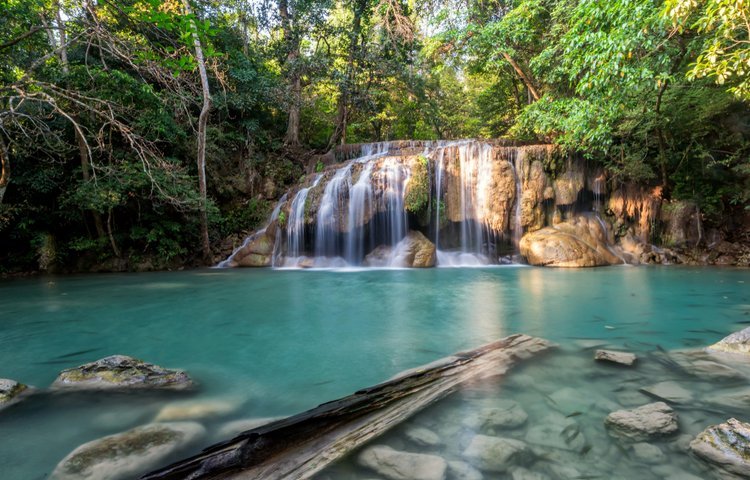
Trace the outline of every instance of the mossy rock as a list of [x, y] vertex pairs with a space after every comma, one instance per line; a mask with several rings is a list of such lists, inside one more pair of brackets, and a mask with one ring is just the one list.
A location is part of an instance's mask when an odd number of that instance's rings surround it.
[[16, 381], [9, 379], [0, 379], [0, 410], [8, 407], [20, 401], [22, 397], [30, 391], [29, 387]]
[[121, 355], [114, 355], [77, 367], [62, 371], [53, 383], [51, 388], [62, 389], [124, 389], [159, 388], [182, 389], [193, 386], [193, 381], [184, 371], [168, 369], [127, 356]]

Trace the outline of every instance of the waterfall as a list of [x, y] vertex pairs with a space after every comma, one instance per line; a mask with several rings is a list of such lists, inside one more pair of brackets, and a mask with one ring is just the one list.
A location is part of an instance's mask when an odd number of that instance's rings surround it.
[[343, 167], [337, 170], [332, 178], [325, 187], [316, 218], [315, 253], [316, 257], [337, 257], [342, 250], [339, 240], [342, 229], [343, 195], [348, 194], [351, 186], [351, 171], [353, 162], [349, 162]]
[[365, 225], [365, 216], [368, 210], [372, 208], [373, 194], [371, 180], [371, 175], [374, 163], [370, 162], [365, 164], [356, 183], [350, 188], [349, 195], [348, 226], [345, 249], [345, 259], [350, 265], [359, 263], [364, 257], [365, 237], [364, 239]]
[[522, 214], [522, 197], [523, 193], [522, 188], [523, 163], [525, 155], [523, 150], [519, 150], [513, 155], [514, 159], [510, 162], [513, 167], [516, 188], [515, 193], [515, 206], [513, 220], [513, 243], [516, 253], [518, 253], [520, 241], [523, 235]]
[[435, 163], [435, 198], [434, 241], [437, 250], [440, 250], [440, 240], [441, 217], [440, 218], [441, 209], [443, 186], [444, 159], [445, 155], [445, 149], [443, 148], [438, 149], [434, 159]]
[[303, 188], [299, 190], [292, 201], [287, 222], [286, 235], [287, 244], [286, 245], [286, 260], [285, 265], [289, 265], [290, 261], [295, 262], [305, 252], [304, 248], [305, 236], [305, 209], [309, 191], [316, 187], [324, 175], [319, 172], [315, 177], [310, 187]]

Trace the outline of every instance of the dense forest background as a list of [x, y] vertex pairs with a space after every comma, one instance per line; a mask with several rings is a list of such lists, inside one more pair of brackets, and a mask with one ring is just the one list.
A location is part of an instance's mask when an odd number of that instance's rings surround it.
[[339, 144], [397, 139], [509, 138], [526, 142], [552, 142], [607, 167], [614, 182], [636, 182], [660, 187], [665, 198], [695, 200], [708, 223], [719, 226], [748, 208], [750, 197], [750, 22], [750, 3], [743, 0], [243, 0], [222, 1], [184, 0], [0, 0], [0, 273], [40, 269], [79, 270], [159, 269], [215, 261], [230, 235], [261, 224], [284, 188], [298, 181], [310, 159]]

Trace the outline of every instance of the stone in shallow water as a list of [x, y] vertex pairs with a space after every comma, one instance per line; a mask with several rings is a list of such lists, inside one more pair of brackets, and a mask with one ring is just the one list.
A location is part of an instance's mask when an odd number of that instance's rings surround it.
[[448, 468], [449, 478], [452, 480], [483, 480], [483, 476], [481, 472], [465, 462], [459, 461], [448, 461]]
[[526, 443], [518, 440], [505, 438], [482, 435], [476, 435], [471, 440], [468, 446], [463, 452], [463, 456], [470, 460], [471, 464], [477, 467], [481, 470], [493, 472], [504, 472], [513, 466], [518, 465], [523, 465], [529, 462], [533, 459], [533, 454]]
[[63, 370], [52, 384], [52, 388], [65, 389], [117, 389], [160, 388], [183, 389], [193, 386], [193, 382], [185, 372], [177, 370], [171, 370], [124, 355], [114, 355], [71, 369]]
[[371, 469], [389, 480], [442, 480], [446, 479], [447, 463], [442, 457], [434, 455], [412, 453], [395, 450], [388, 446], [382, 445], [373, 445], [362, 451], [358, 457], [358, 464]]
[[594, 357], [596, 361], [601, 361], [618, 364], [626, 366], [632, 366], [635, 362], [637, 358], [635, 354], [631, 353], [608, 350], [596, 350]]
[[136, 478], [150, 469], [155, 468], [173, 453], [189, 444], [205, 433], [205, 429], [200, 424], [193, 422], [181, 422], [177, 423], [156, 423], [138, 427], [125, 432], [101, 438], [79, 446], [59, 463], [50, 477], [55, 480], [120, 480]]
[[610, 413], [605, 420], [605, 424], [609, 429], [610, 434], [625, 439], [639, 441], [675, 433], [679, 428], [677, 421], [677, 415], [672, 408], [663, 402], [655, 402], [630, 410], [621, 410]]
[[729, 392], [714, 396], [711, 396], [706, 399], [708, 403], [724, 408], [735, 409], [745, 409], [750, 408], [750, 391], [746, 390], [738, 391]]
[[732, 417], [727, 422], [709, 427], [698, 435], [690, 444], [691, 451], [699, 457], [717, 466], [726, 471], [750, 479], [750, 423], [742, 422]]
[[413, 427], [406, 430], [405, 435], [410, 441], [417, 445], [427, 447], [437, 446], [442, 443], [439, 436], [435, 432], [423, 427]]
[[29, 392], [29, 388], [25, 385], [10, 379], [0, 379], [0, 410], [8, 407], [20, 401], [23, 395]]
[[176, 402], [163, 406], [153, 421], [159, 422], [183, 420], [192, 420], [220, 416], [230, 413], [238, 408], [240, 402], [221, 399], [209, 400]]
[[483, 408], [477, 412], [467, 416], [462, 423], [466, 427], [478, 431], [483, 431], [491, 429], [495, 429], [516, 428], [521, 426], [527, 421], [528, 417], [527, 413], [513, 400], [503, 399], [492, 402], [492, 407]]
[[736, 369], [721, 362], [737, 360], [737, 356], [720, 353], [710, 353], [703, 350], [680, 350], [669, 353], [669, 358], [678, 364], [687, 374], [698, 377], [707, 381], [715, 382], [716, 380], [727, 381], [739, 381], [746, 380], [747, 376]]
[[715, 351], [736, 354], [750, 355], [750, 326], [740, 331], [731, 334], [720, 341], [706, 348], [709, 351]]
[[[525, 438], [528, 443], [534, 446], [570, 451], [579, 451], [584, 447], [586, 440], [580, 426], [573, 418], [569, 418], [559, 414], [553, 413], [548, 415], [540, 420], [528, 430]], [[539, 449], [534, 448], [536, 453], [540, 453]]]
[[640, 389], [640, 391], [650, 396], [661, 400], [679, 404], [691, 402], [693, 399], [693, 394], [675, 382], [671, 381], [665, 381]]
[[632, 448], [633, 454], [635, 458], [644, 463], [651, 464], [659, 464], [665, 462], [666, 456], [658, 446], [648, 443], [640, 442], [633, 445]]

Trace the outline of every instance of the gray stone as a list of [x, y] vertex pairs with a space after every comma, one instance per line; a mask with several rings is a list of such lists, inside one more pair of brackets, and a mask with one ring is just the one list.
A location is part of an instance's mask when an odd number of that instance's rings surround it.
[[635, 354], [631, 353], [608, 350], [597, 350], [594, 356], [595, 360], [618, 364], [626, 366], [632, 366], [635, 362], [637, 358]]
[[719, 352], [707, 352], [703, 350], [681, 350], [669, 353], [669, 358], [677, 363], [687, 374], [701, 378], [712, 382], [717, 380], [728, 381], [738, 381], [747, 379], [746, 375], [734, 368], [721, 362], [728, 361], [733, 364], [738, 360], [738, 356]]
[[658, 446], [648, 443], [640, 442], [633, 445], [632, 448], [633, 454], [635, 458], [644, 463], [651, 464], [659, 464], [665, 461], [666, 456]]
[[20, 401], [22, 397], [29, 393], [30, 390], [28, 386], [11, 379], [0, 379], [0, 410], [8, 407]]
[[662, 402], [655, 402], [630, 410], [621, 410], [610, 413], [605, 420], [605, 424], [609, 429], [610, 434], [620, 438], [637, 441], [673, 434], [678, 431], [677, 415], [672, 408]]
[[193, 422], [182, 422], [178, 423], [156, 423], [138, 427], [125, 432], [101, 438], [81, 445], [63, 459], [53, 471], [51, 478], [55, 480], [115, 480], [136, 478], [150, 469], [155, 468], [173, 453], [186, 446], [204, 434], [205, 430], [200, 424]]
[[731, 334], [720, 341], [708, 347], [707, 350], [734, 354], [749, 355], [750, 353], [750, 326], [740, 331]]
[[483, 476], [481, 472], [465, 462], [459, 461], [449, 461], [448, 466], [449, 478], [452, 480], [483, 480]]
[[384, 445], [373, 445], [362, 451], [358, 457], [358, 464], [372, 470], [390, 480], [445, 480], [447, 471], [447, 463], [441, 456], [413, 453], [398, 451]]
[[481, 470], [493, 472], [504, 472], [514, 465], [523, 465], [533, 459], [533, 454], [526, 443], [518, 440], [505, 438], [482, 435], [476, 435], [471, 440], [468, 446], [463, 452], [463, 456], [471, 461], [471, 463]]
[[731, 417], [727, 422], [709, 427], [699, 434], [690, 444], [691, 451], [700, 458], [732, 474], [739, 475], [746, 478], [750, 477], [750, 424]]
[[745, 409], [750, 408], [750, 391], [744, 390], [745, 391], [730, 392], [714, 396], [710, 396], [707, 400], [708, 403], [722, 407], [732, 409]]
[[437, 446], [442, 443], [439, 436], [433, 431], [423, 427], [413, 427], [406, 430], [405, 437], [418, 446], [431, 447]]
[[569, 451], [579, 451], [584, 447], [586, 440], [579, 424], [572, 418], [567, 418], [562, 415], [553, 413], [543, 418], [535, 425], [528, 429], [525, 439], [530, 445], [552, 448]]
[[538, 472], [534, 472], [525, 468], [521, 467], [513, 470], [512, 475], [512, 480], [549, 480], [548, 476], [542, 473]]
[[550, 406], [562, 413], [566, 415], [575, 412], [587, 412], [593, 407], [596, 401], [590, 394], [584, 390], [565, 387], [551, 394], [548, 398]]
[[647, 387], [641, 388], [640, 391], [656, 399], [673, 403], [679, 404], [691, 402], [693, 399], [693, 394], [675, 382], [671, 381], [664, 381]]
[[53, 383], [51, 388], [64, 389], [118, 389], [159, 388], [182, 389], [190, 387], [194, 384], [189, 376], [183, 371], [166, 369], [128, 356], [120, 355], [113, 355], [78, 367], [62, 371]]
[[478, 431], [486, 431], [492, 429], [505, 429], [521, 427], [526, 422], [529, 416], [515, 401], [504, 399], [493, 402], [492, 406], [480, 409], [478, 412], [467, 417], [462, 423], [466, 427]]

